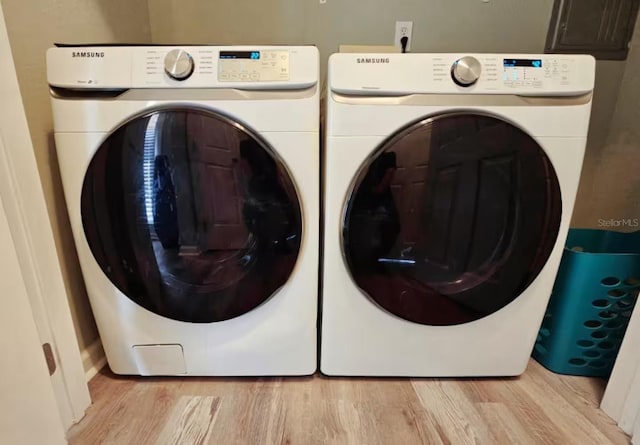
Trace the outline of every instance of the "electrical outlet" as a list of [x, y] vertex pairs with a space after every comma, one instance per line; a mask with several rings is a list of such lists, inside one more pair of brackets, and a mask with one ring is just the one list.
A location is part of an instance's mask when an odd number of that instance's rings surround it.
[[411, 47], [412, 39], [412, 31], [413, 21], [397, 21], [395, 25], [395, 31], [394, 46], [401, 49], [402, 48], [401, 41], [401, 37], [407, 37], [408, 39], [406, 47], [406, 50], [408, 53]]

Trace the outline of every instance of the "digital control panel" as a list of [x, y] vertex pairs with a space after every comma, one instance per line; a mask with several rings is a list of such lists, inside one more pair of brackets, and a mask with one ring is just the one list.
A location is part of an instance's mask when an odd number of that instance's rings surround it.
[[310, 88], [318, 83], [319, 69], [319, 54], [317, 48], [312, 46], [171, 46], [167, 45], [141, 46], [117, 46], [76, 47], [54, 47], [47, 50], [47, 78], [50, 85], [60, 88], [80, 89], [121, 90], [133, 88], [193, 88], [257, 90], [289, 90]]
[[503, 72], [502, 79], [505, 87], [525, 87], [542, 88], [546, 82], [563, 86], [569, 85], [570, 80], [570, 60], [567, 58], [561, 58], [552, 57], [543, 59], [503, 59]]
[[536, 96], [575, 96], [592, 92], [594, 85], [595, 59], [588, 55], [558, 54], [535, 54], [445, 53], [423, 54], [416, 53], [400, 54], [364, 54], [342, 53], [331, 55], [328, 71], [331, 90], [337, 93], [361, 95], [394, 96], [417, 94], [490, 94]]
[[[485, 54], [476, 56], [481, 68], [477, 86], [487, 90], [541, 90], [549, 88], [570, 87], [572, 80], [571, 72], [576, 70], [571, 56], [546, 55], [538, 57], [509, 57]], [[432, 80], [437, 84], [445, 84], [454, 82], [451, 76], [455, 74], [452, 70], [452, 61], [450, 57], [436, 55], [432, 60]]]
[[281, 50], [261, 51], [220, 51], [218, 63], [218, 81], [224, 82], [288, 81], [290, 76], [290, 67], [289, 52]]
[[505, 86], [515, 86], [542, 87], [544, 75], [543, 68], [543, 63], [542, 59], [520, 59], [506, 58], [502, 60], [503, 66], [502, 79]]

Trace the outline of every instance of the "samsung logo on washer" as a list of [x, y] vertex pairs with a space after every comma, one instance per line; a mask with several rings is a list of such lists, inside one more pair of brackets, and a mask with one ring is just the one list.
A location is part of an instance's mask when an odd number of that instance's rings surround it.
[[390, 59], [388, 58], [357, 58], [357, 62], [358, 64], [362, 63], [373, 64], [386, 64], [390, 63]]
[[82, 58], [102, 58], [106, 55], [105, 54], [104, 52], [74, 52], [76, 51], [72, 52], [72, 57], [75, 58], [79, 57]]

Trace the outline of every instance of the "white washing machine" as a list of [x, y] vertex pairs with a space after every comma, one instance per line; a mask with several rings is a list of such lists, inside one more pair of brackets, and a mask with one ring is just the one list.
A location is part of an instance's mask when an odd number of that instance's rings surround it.
[[325, 220], [320, 371], [328, 375], [393, 376], [512, 376], [524, 372], [547, 304], [569, 226], [584, 155], [594, 81], [595, 62], [591, 56], [568, 55], [464, 54], [335, 54], [329, 60], [325, 193]]
[[110, 367], [117, 374], [254, 376], [271, 375], [308, 375], [316, 371], [319, 190], [319, 129], [318, 52], [315, 47], [106, 46], [102, 47], [55, 47], [47, 52], [47, 72], [52, 94], [56, 145], [66, 199], [78, 254], [93, 310]]

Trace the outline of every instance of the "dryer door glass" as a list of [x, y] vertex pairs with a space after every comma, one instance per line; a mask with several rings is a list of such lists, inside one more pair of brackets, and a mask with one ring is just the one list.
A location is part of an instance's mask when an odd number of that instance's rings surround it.
[[127, 122], [110, 135], [98, 149], [89, 165], [83, 184], [81, 201], [82, 221], [89, 247], [102, 271], [121, 292], [136, 303], [155, 313], [172, 319], [190, 322], [211, 322], [225, 320], [247, 313], [271, 297], [288, 279], [296, 263], [302, 235], [300, 203], [291, 176], [278, 156], [263, 140], [228, 118], [211, 112], [194, 109], [172, 109], [154, 112]]
[[382, 308], [404, 319], [427, 325], [455, 325], [476, 320], [498, 311], [518, 297], [531, 284], [545, 264], [555, 244], [561, 219], [561, 198], [559, 184], [553, 166], [542, 148], [528, 135], [511, 124], [495, 117], [467, 113], [444, 115], [420, 121], [405, 128], [381, 145], [358, 173], [346, 209], [343, 230], [344, 255], [353, 279], [359, 288]]

